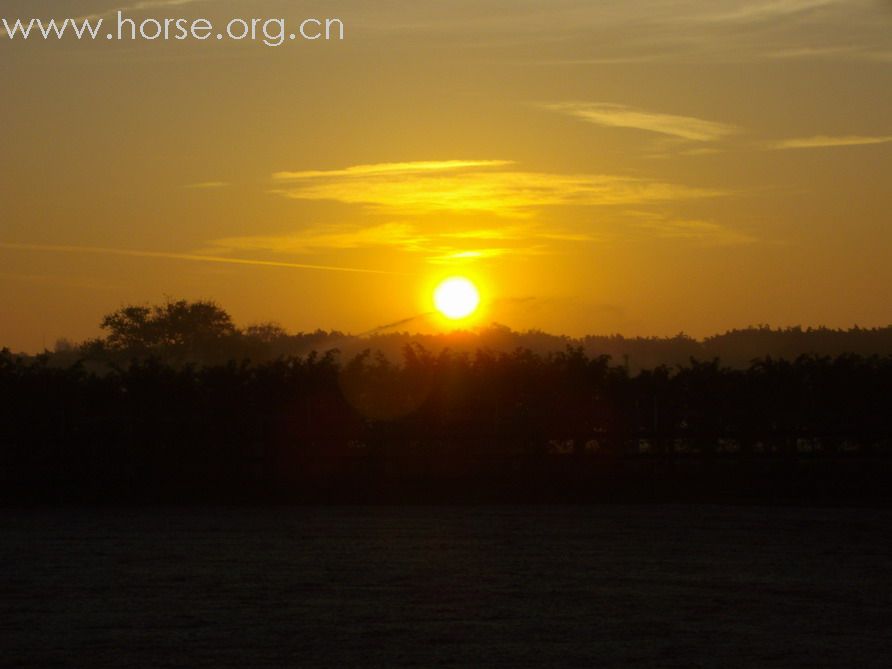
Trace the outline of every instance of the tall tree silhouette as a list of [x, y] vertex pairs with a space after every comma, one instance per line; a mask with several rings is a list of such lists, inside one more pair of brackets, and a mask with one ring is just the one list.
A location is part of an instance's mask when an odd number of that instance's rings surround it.
[[139, 357], [154, 355], [162, 358], [180, 361], [198, 361], [219, 360], [225, 351], [225, 345], [239, 333], [229, 314], [212, 301], [168, 301], [162, 305], [148, 306], [126, 306], [104, 317], [100, 325], [107, 334], [101, 343], [108, 351]]

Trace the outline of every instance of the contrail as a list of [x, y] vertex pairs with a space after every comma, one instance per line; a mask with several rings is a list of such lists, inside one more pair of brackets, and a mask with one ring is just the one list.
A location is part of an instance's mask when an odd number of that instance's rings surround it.
[[247, 259], [193, 254], [145, 251], [102, 247], [26, 244], [0, 242], [0, 249], [43, 252], [66, 253], [75, 254], [79, 253], [144, 258], [151, 258], [253, 266], [268, 267], [369, 274], [402, 275], [403, 273], [391, 271], [348, 267]]

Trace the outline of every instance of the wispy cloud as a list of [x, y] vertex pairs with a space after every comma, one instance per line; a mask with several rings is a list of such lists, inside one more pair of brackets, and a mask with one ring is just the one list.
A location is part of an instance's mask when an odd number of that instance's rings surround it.
[[131, 4], [113, 7], [108, 9], [81, 16], [75, 19], [76, 21], [91, 20], [105, 17], [119, 12], [128, 13], [147, 12], [156, 9], [171, 7], [176, 7], [203, 2], [207, 2], [211, 0], [142, 0]]
[[405, 214], [421, 214], [437, 212], [484, 212], [513, 216], [529, 215], [532, 209], [562, 205], [595, 206], [666, 201], [720, 195], [719, 191], [622, 176], [606, 175], [541, 173], [514, 169], [514, 163], [507, 161], [444, 161], [440, 162], [398, 163], [355, 166], [332, 171], [280, 172], [273, 177], [280, 185], [274, 192], [290, 198], [304, 200], [327, 200], [359, 205]]
[[512, 165], [512, 161], [498, 160], [448, 160], [446, 161], [427, 161], [384, 163], [351, 166], [343, 169], [331, 170], [315, 170], [291, 172], [278, 172], [273, 175], [273, 179], [279, 181], [296, 181], [320, 178], [353, 177], [396, 176], [400, 175], [450, 171], [473, 168], [502, 167]]
[[867, 58], [871, 56], [858, 47], [847, 45], [839, 46], [808, 46], [786, 47], [764, 53], [763, 58], [767, 60], [791, 60], [814, 59], [840, 59]]
[[647, 111], [616, 104], [606, 103], [564, 102], [540, 105], [545, 109], [568, 115], [593, 124], [609, 127], [637, 129], [693, 141], [706, 142], [719, 140], [740, 130], [734, 125], [710, 121], [694, 117]]
[[569, 231], [549, 230], [534, 224], [446, 231], [425, 229], [417, 225], [404, 222], [393, 222], [374, 226], [346, 226], [309, 229], [285, 235], [229, 237], [213, 241], [206, 250], [209, 254], [248, 252], [261, 252], [298, 255], [351, 249], [388, 248], [421, 255], [429, 262], [438, 264], [480, 261], [506, 256], [520, 257], [547, 253], [561, 242], [592, 242], [601, 240], [599, 236]]
[[806, 61], [835, 63], [872, 63], [883, 64], [892, 62], [892, 51], [888, 45], [864, 46], [838, 45], [829, 47], [819, 46], [804, 46], [788, 48], [780, 48], [770, 51], [761, 51], [754, 49], [748, 54], [738, 54], [734, 57], [729, 57], [724, 60], [731, 62], [790, 61]]
[[741, 231], [707, 220], [677, 218], [649, 212], [636, 212], [632, 214], [636, 220], [634, 225], [651, 236], [666, 239], [695, 242], [712, 246], [731, 246], [749, 244], [758, 241], [756, 237]]
[[0, 249], [19, 251], [118, 256], [142, 258], [175, 260], [208, 263], [264, 267], [273, 267], [308, 270], [373, 274], [399, 274], [395, 272], [352, 267], [334, 266], [229, 257], [197, 254], [160, 252], [101, 247], [12, 243], [0, 242]]
[[770, 143], [766, 148], [777, 150], [806, 149], [844, 147], [883, 144], [892, 142], [892, 136], [864, 136], [860, 135], [832, 136], [819, 135], [814, 137], [788, 139]]
[[[547, 21], [532, 15], [527, 17], [528, 30], [541, 40], [561, 34], [568, 44], [579, 44], [575, 51], [542, 49], [528, 62], [532, 64], [573, 66], [604, 65], [650, 62], [719, 63], [750, 63], [779, 58], [793, 58], [840, 62], [864, 61], [889, 63], [891, 17], [889, 0], [697, 0], [654, 0], [646, 2], [599, 2], [572, 0], [557, 7]], [[516, 2], [517, 12], [522, 12], [525, 3]]]
[[528, 256], [537, 254], [541, 251], [536, 247], [528, 247], [523, 249], [511, 248], [502, 248], [495, 247], [489, 248], [462, 251], [446, 252], [439, 255], [430, 256], [427, 262], [444, 265], [471, 262], [497, 258], [505, 256]]
[[700, 13], [690, 14], [680, 17], [680, 21], [693, 21], [709, 23], [753, 23], [765, 21], [783, 19], [797, 15], [816, 11], [829, 6], [843, 4], [843, 0], [768, 0], [760, 2], [754, 2], [749, 0], [745, 2], [711, 2], [704, 5], [706, 9]]
[[382, 247], [394, 247], [411, 251], [425, 250], [432, 241], [432, 236], [420, 233], [413, 224], [397, 222], [363, 227], [351, 226], [329, 226], [325, 228], [312, 228], [286, 235], [261, 235], [228, 237], [215, 240], [211, 243], [209, 252], [230, 252], [243, 251], [254, 252], [259, 251], [283, 254], [306, 254], [324, 251]]
[[514, 226], [503, 226], [492, 228], [477, 228], [468, 230], [443, 233], [443, 237], [465, 240], [494, 240], [503, 241], [527, 239], [532, 238], [553, 241], [576, 241], [580, 242], [597, 241], [601, 237], [588, 233], [583, 233], [545, 229], [541, 226], [516, 225]]
[[183, 188], [195, 190], [209, 190], [220, 189], [228, 187], [232, 184], [228, 182], [216, 181], [206, 181], [208, 182], [203, 182], [188, 184]]

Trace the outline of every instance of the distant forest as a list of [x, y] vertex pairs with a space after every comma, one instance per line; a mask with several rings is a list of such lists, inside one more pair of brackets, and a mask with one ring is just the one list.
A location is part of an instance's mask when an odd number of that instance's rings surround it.
[[[180, 301], [152, 307], [126, 307], [102, 319], [103, 338], [31, 358], [0, 352], [0, 493], [6, 502], [198, 499], [381, 502], [703, 499], [890, 501], [892, 441], [892, 330], [747, 330], [705, 340], [590, 338], [578, 341], [493, 327], [478, 333], [434, 336], [380, 335], [361, 339], [329, 333], [290, 335], [271, 325], [238, 330], [226, 312], [213, 303]], [[632, 359], [655, 361], [643, 369], [628, 362]]]
[[150, 355], [171, 363], [218, 364], [232, 360], [258, 363], [337, 350], [343, 360], [369, 350], [383, 355], [392, 362], [400, 362], [406, 346], [419, 346], [429, 353], [451, 352], [472, 354], [479, 350], [508, 354], [521, 349], [542, 355], [577, 348], [590, 357], [609, 356], [614, 364], [621, 364], [634, 371], [657, 367], [685, 365], [692, 360], [718, 360], [725, 366], [744, 369], [754, 360], [766, 358], [793, 360], [803, 355], [838, 356], [846, 354], [892, 356], [892, 327], [839, 329], [794, 327], [775, 329], [764, 325], [726, 332], [699, 340], [682, 333], [669, 337], [628, 337], [618, 334], [574, 338], [537, 331], [518, 332], [497, 324], [472, 330], [427, 335], [388, 331], [384, 328], [364, 336], [330, 331], [291, 334], [272, 322], [237, 329], [228, 314], [213, 302], [170, 301], [158, 306], [127, 306], [102, 319], [106, 337], [78, 344], [63, 339], [57, 342], [53, 351], [45, 354], [53, 364], [66, 366], [82, 360], [86, 363], [125, 362], [135, 357], [144, 358]]

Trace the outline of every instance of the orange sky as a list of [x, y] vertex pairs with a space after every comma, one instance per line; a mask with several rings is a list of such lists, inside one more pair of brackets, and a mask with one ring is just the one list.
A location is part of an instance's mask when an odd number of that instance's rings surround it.
[[[338, 17], [346, 26], [345, 42], [294, 42], [275, 48], [246, 43], [0, 42], [0, 128], [0, 345], [34, 352], [63, 336], [77, 340], [96, 335], [101, 315], [126, 303], [177, 297], [216, 299], [242, 324], [274, 319], [292, 331], [330, 327], [359, 333], [427, 311], [436, 280], [458, 273], [478, 280], [485, 303], [479, 321], [562, 333], [705, 334], [750, 324], [885, 325], [892, 322], [892, 188], [892, 4], [876, 0], [622, 0], [281, 1], [132, 2], [131, 16], [239, 17]], [[4, 18], [98, 15], [129, 0], [7, 0], [0, 11]]]

